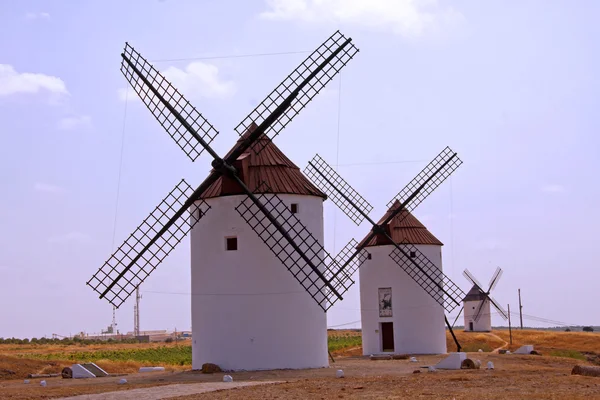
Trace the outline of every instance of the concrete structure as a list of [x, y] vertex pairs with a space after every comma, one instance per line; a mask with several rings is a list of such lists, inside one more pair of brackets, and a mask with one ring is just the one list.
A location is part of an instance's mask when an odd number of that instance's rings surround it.
[[437, 369], [461, 369], [462, 362], [467, 358], [467, 354], [464, 352], [451, 352], [447, 357], [436, 364], [435, 367]]
[[[367, 244], [366, 250], [371, 254], [371, 258], [364, 261], [359, 268], [361, 308], [363, 355], [387, 352], [398, 354], [438, 354], [447, 352], [444, 313], [444, 309], [389, 256], [395, 247], [382, 237], [377, 236]], [[443, 244], [436, 238], [409, 212], [405, 211], [394, 218], [386, 228], [395, 243], [409, 243], [413, 245], [434, 264], [434, 268], [442, 269], [442, 259], [441, 248]], [[400, 204], [394, 204], [379, 222], [380, 223]]]
[[534, 346], [532, 345], [524, 345], [522, 346], [513, 353], [515, 354], [531, 354], [534, 350]]
[[[248, 197], [236, 191], [237, 187], [223, 178], [201, 195], [211, 208], [192, 229], [191, 236], [192, 344], [192, 369], [201, 369], [203, 363], [215, 363], [224, 370], [246, 370], [318, 368], [328, 366], [326, 314], [235, 209]], [[244, 181], [253, 191], [260, 190], [259, 183], [265, 181], [271, 189], [270, 193], [276, 193], [319, 242], [323, 244], [323, 203], [325, 196], [304, 177], [298, 168], [270, 141], [258, 156], [251, 150], [240, 157], [238, 167]]]
[[73, 364], [71, 367], [72, 373], [72, 377], [76, 379], [87, 378], [96, 378], [96, 375], [90, 371], [80, 364]]
[[[468, 332], [489, 332], [492, 330], [491, 319], [491, 313], [490, 302], [482, 291], [475, 286], [470, 290], [463, 300], [464, 306], [464, 330]], [[474, 318], [483, 301], [484, 303], [478, 321]]]

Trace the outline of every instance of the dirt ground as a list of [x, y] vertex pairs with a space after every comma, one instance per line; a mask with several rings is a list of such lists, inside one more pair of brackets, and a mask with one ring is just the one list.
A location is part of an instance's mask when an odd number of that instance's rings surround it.
[[[469, 370], [429, 372], [424, 366], [433, 365], [445, 356], [421, 356], [416, 363], [405, 360], [373, 361], [363, 357], [340, 357], [328, 368], [305, 370], [286, 370], [230, 373], [236, 382], [283, 381], [283, 383], [241, 388], [177, 397], [178, 400], [203, 399], [304, 399], [309, 398], [324, 399], [337, 398], [406, 399], [417, 398], [440, 399], [501, 399], [510, 398], [545, 399], [600, 399], [600, 378], [571, 376], [570, 371], [575, 364], [587, 364], [586, 362], [560, 357], [507, 355], [484, 353], [469, 353], [470, 358], [481, 360], [483, 366], [490, 360], [496, 365], [494, 370]], [[224, 374], [205, 374], [189, 371], [127, 374], [128, 384], [122, 385], [116, 384], [120, 377], [99, 378], [92, 380], [81, 380], [54, 378], [46, 379], [47, 387], [41, 387], [38, 379], [32, 379], [28, 385], [21, 380], [9, 380], [0, 382], [0, 398], [18, 400], [45, 399], [174, 384], [195, 384], [203, 382], [221, 382]], [[346, 377], [339, 379], [334, 377], [337, 369], [342, 369]], [[169, 391], [169, 399], [177, 395], [177, 391]], [[422, 371], [415, 375], [414, 370]]]

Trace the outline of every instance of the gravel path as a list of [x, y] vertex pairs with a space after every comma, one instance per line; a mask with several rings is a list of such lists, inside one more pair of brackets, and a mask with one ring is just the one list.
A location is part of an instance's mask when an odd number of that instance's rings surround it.
[[199, 394], [213, 391], [267, 384], [280, 383], [280, 381], [262, 381], [258, 382], [212, 382], [189, 384], [178, 384], [168, 385], [150, 388], [144, 388], [95, 394], [89, 394], [70, 397], [64, 397], [58, 400], [137, 400], [141, 399], [148, 400], [159, 400], [188, 395]]

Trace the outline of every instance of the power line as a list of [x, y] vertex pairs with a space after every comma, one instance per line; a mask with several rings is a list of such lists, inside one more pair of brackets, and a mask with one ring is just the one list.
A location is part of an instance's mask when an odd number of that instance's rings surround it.
[[290, 51], [286, 52], [282, 52], [260, 53], [253, 53], [237, 55], [224, 55], [216, 56], [194, 57], [179, 58], [167, 59], [159, 59], [149, 60], [152, 62], [171, 62], [184, 61], [203, 60], [222, 59], [243, 58], [258, 57], [275, 56], [286, 55], [303, 54], [310, 53], [310, 51]]
[[173, 292], [159, 291], [145, 290], [144, 293], [164, 294], [173, 295], [199, 296], [256, 296], [279, 295], [286, 295], [290, 294], [307, 293], [304, 291], [299, 291], [277, 292], [253, 293], [202, 293], [180, 292]]
[[363, 162], [355, 163], [337, 164], [337, 166], [355, 166], [374, 165], [395, 164], [416, 163], [426, 162], [428, 160], [400, 160], [398, 161], [394, 161], [372, 162]]
[[[337, 128], [336, 152], [336, 156], [335, 171], [337, 172], [339, 161], [339, 154], [340, 132], [341, 108], [341, 101], [342, 79], [341, 71], [339, 74], [338, 103]], [[335, 254], [336, 248], [336, 238], [337, 218], [338, 213], [336, 209], [334, 212], [333, 237], [333, 251]]]

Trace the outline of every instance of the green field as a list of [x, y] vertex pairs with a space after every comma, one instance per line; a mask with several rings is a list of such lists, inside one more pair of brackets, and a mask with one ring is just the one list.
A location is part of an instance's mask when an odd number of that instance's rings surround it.
[[[108, 349], [104, 349], [73, 351], [70, 348], [69, 351], [33, 352], [16, 352], [16, 356], [20, 358], [43, 360], [70, 361], [75, 362], [96, 362], [100, 360], [107, 360], [119, 362], [133, 361], [141, 363], [175, 365], [183, 366], [192, 364], [192, 352], [191, 345], [187, 344], [183, 345], [169, 345], [147, 348], [127, 348], [119, 349], [119, 344], [115, 342]], [[361, 345], [361, 339], [360, 335], [341, 335], [329, 336], [328, 347], [331, 352], [334, 352], [348, 348], [356, 347]]]

